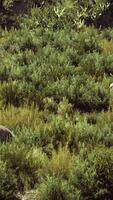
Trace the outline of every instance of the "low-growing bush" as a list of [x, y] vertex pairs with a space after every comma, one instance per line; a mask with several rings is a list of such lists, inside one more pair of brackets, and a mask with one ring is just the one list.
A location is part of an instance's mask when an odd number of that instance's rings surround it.
[[99, 38], [99, 34], [98, 34], [97, 30], [96, 30], [92, 28], [85, 28], [87, 29], [83, 32], [78, 33], [74, 39], [74, 41], [78, 48], [79, 47], [83, 52], [81, 53], [89, 53], [87, 54], [91, 53], [96, 52], [101, 52], [101, 48], [98, 43]]
[[[86, 0], [77, 1], [71, 0], [67, 0], [63, 1], [59, 0], [27, 0], [24, 1], [20, 0], [2, 0], [0, 6], [0, 23], [5, 29], [0, 28], [0, 124], [9, 128], [13, 131], [15, 136], [12, 141], [6, 144], [0, 144], [0, 200], [16, 200], [20, 193], [25, 193], [22, 199], [49, 200], [112, 200], [113, 196], [113, 149], [113, 114], [109, 108], [110, 100], [110, 94], [109, 85], [113, 82], [112, 78], [113, 72], [113, 40], [113, 29], [98, 29], [93, 26], [87, 26], [88, 22], [98, 23], [99, 19], [103, 18], [102, 14], [107, 7], [105, 14], [109, 10], [107, 0], [100, 0], [96, 1]], [[16, 16], [21, 8], [28, 12], [23, 16]], [[14, 23], [18, 29], [14, 28], [7, 30]], [[14, 15], [15, 5], [18, 11]], [[32, 193], [31, 197], [26, 195]], [[25, 6], [24, 8], [19, 5]]]
[[17, 196], [17, 185], [15, 176], [11, 173], [13, 172], [7, 168], [6, 163], [0, 160], [0, 199], [5, 200], [11, 200], [16, 199], [14, 200], [18, 199]]
[[105, 54], [100, 55], [97, 53], [91, 53], [93, 54], [86, 55], [86, 57], [82, 59], [80, 63], [81, 68], [81, 72], [82, 71], [93, 76], [96, 75], [94, 76], [99, 77], [103, 75], [105, 76], [105, 74], [108, 75], [112, 75], [113, 73], [113, 61], [112, 54], [109, 54], [105, 56]]
[[102, 82], [100, 85], [100, 82], [96, 82], [95, 80], [91, 78], [87, 78], [87, 77], [84, 73], [84, 78], [82, 78], [79, 76], [74, 77], [72, 80], [72, 81], [68, 90], [69, 99], [72, 104], [75, 108], [78, 108], [85, 111], [91, 111], [98, 110], [107, 109], [109, 104], [109, 92], [107, 88], [102, 87]]
[[72, 114], [72, 105], [73, 104], [69, 103], [68, 99], [64, 98], [63, 99], [58, 105], [58, 114], [62, 116], [67, 117], [68, 115]]
[[43, 113], [38, 110], [38, 106], [36, 109], [33, 104], [32, 106], [24, 105], [26, 106], [21, 107], [17, 107], [19, 108], [12, 106], [8, 106], [4, 111], [4, 107], [1, 108], [0, 113], [0, 123], [4, 125], [5, 126], [9, 127], [9, 128], [14, 130], [16, 136], [17, 133], [15, 132], [17, 132], [24, 127], [30, 128], [33, 129], [37, 127], [42, 121], [43, 123], [45, 119], [44, 118], [46, 117], [44, 111]]
[[28, 189], [32, 188], [41, 181], [41, 179], [44, 174], [43, 174], [46, 169], [46, 167], [48, 164], [48, 160], [45, 154], [40, 150], [35, 148], [33, 150], [32, 148], [28, 150], [29, 149], [25, 147], [25, 145], [21, 144], [19, 145], [15, 143], [14, 143], [6, 145], [2, 146], [1, 146], [0, 150], [1, 160], [3, 160], [6, 164], [7, 168], [8, 168], [11, 170], [15, 177], [17, 182], [17, 187], [19, 191], [27, 190]]
[[24, 98], [26, 94], [25, 95], [25, 90], [24, 92], [22, 87], [24, 86], [19, 82], [17, 81], [13, 81], [9, 83], [5, 83], [1, 85], [0, 92], [0, 100], [1, 100], [3, 105], [8, 106], [8, 104], [11, 105], [17, 106], [17, 107], [24, 103]]
[[62, 147], [64, 148], [59, 148], [59, 150], [58, 151], [54, 151], [53, 150], [51, 159], [50, 164], [50, 174], [55, 175], [55, 177], [57, 177], [61, 178], [61, 177], [65, 179], [67, 178], [73, 165], [74, 159], [74, 155], [70, 153], [69, 149], [66, 147]]
[[107, 28], [102, 31], [101, 32], [101, 38], [103, 39], [107, 39], [109, 41], [113, 39], [113, 29], [111, 28]]
[[113, 162], [112, 149], [103, 148], [99, 147], [100, 148], [97, 148], [90, 153], [89, 153], [87, 158], [84, 160], [81, 159], [82, 157], [77, 160], [75, 158], [75, 165], [70, 176], [70, 184], [72, 184], [75, 190], [79, 191], [79, 195], [80, 194], [82, 198], [80, 199], [92, 199], [96, 200], [103, 199], [107, 199], [111, 200], [113, 195], [112, 191], [113, 189], [113, 182], [112, 178], [113, 170]]
[[70, 198], [69, 189], [69, 185], [63, 181], [59, 178], [57, 178], [54, 176], [47, 176], [47, 177], [40, 186], [38, 190], [39, 191], [35, 197], [35, 199], [46, 200], [69, 200]]
[[78, 122], [76, 126], [76, 132], [78, 140], [80, 143], [83, 143], [87, 145], [90, 144], [95, 145], [97, 143], [98, 139], [98, 132], [97, 127], [96, 127], [92, 125], [87, 124], [87, 122]]
[[52, 139], [51, 131], [50, 131], [48, 126], [44, 123], [41, 123], [37, 128], [33, 129], [25, 128], [19, 130], [21, 131], [18, 131], [18, 134], [17, 143], [21, 143], [25, 144], [28, 148], [34, 147], [42, 149], [42, 151], [46, 153], [49, 156], [51, 156], [53, 148]]

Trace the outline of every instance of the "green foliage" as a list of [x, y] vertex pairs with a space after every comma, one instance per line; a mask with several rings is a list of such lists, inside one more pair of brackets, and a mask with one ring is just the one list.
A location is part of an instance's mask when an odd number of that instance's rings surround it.
[[74, 106], [74, 107], [89, 111], [92, 110], [101, 110], [102, 108], [105, 109], [108, 107], [109, 101], [109, 92], [104, 88], [103, 90], [102, 83], [96, 82], [94, 79], [90, 78], [88, 78], [84, 73], [84, 79], [79, 76], [76, 76], [76, 77], [72, 79], [72, 84], [70, 85], [69, 92], [69, 97], [71, 102]]
[[50, 163], [50, 168], [49, 170], [50, 174], [55, 175], [55, 176], [60, 178], [67, 179], [71, 170], [73, 166], [74, 160], [75, 159], [74, 155], [71, 154], [68, 148], [68, 146], [62, 148], [61, 147], [57, 150], [59, 151], [52, 151], [52, 155]]
[[17, 192], [17, 186], [15, 177], [7, 167], [5, 162], [4, 162], [0, 160], [0, 199], [5, 200], [11, 200], [16, 199], [14, 200], [18, 199], [16, 194]]
[[[110, 77], [112, 73], [112, 54], [107, 54], [105, 58], [105, 51], [99, 41], [102, 40], [102, 36], [96, 29], [84, 27], [80, 33], [73, 31], [72, 27], [65, 24], [65, 28], [61, 27], [59, 31], [53, 31], [51, 25], [48, 28], [40, 22], [36, 25], [38, 18], [42, 20], [43, 9], [38, 12], [38, 8], [32, 10], [33, 14], [28, 18], [24, 19], [21, 25], [23, 27], [19, 30], [11, 30], [8, 36], [6, 30], [1, 40], [2, 41], [1, 46], [3, 50], [2, 54], [0, 75], [1, 83], [1, 88], [0, 93], [1, 105], [4, 106], [11, 104], [15, 106], [20, 106], [27, 103], [30, 105], [33, 103], [39, 106], [40, 109], [47, 109], [47, 103], [44, 100], [51, 99], [54, 106], [48, 109], [57, 112], [58, 105], [65, 97], [74, 109], [75, 108], [88, 111], [105, 109], [108, 107], [109, 99], [109, 91], [105, 88], [109, 86], [106, 84], [105, 75]], [[84, 78], [80, 75], [84, 73]]]
[[113, 67], [113, 29], [97, 29], [92, 26], [86, 27], [85, 22], [90, 19], [97, 20], [108, 7], [107, 1], [98, 0], [98, 1], [83, 0], [79, 1], [69, 0], [62, 1], [49, 0], [45, 1], [39, 0], [18, 1], [12, 0], [2, 0], [0, 10], [0, 23], [5, 29], [0, 28], [0, 123], [8, 127], [14, 132], [15, 136], [10, 143], [4, 144], [0, 143], [0, 199], [7, 200], [13, 200], [23, 193], [31, 193], [27, 190], [34, 190], [33, 196], [28, 198], [38, 200], [90, 200], [98, 200], [103, 199], [112, 200], [113, 194], [113, 149], [113, 112], [108, 110], [109, 106], [110, 98], [109, 84], [112, 83]]
[[45, 154], [42, 153], [41, 150], [36, 149], [32, 149], [28, 150], [24, 145], [17, 145], [16, 143], [10, 145], [10, 144], [6, 146], [2, 146], [0, 149], [1, 159], [5, 162], [6, 162], [7, 167], [10, 169], [15, 176], [17, 183], [18, 190], [23, 191], [23, 190], [33, 188], [36, 183], [40, 182], [41, 175], [44, 174], [40, 171], [43, 171], [45, 167], [46, 168], [48, 161], [48, 160]]
[[[64, 26], [65, 23], [73, 25], [71, 27], [80, 28], [83, 26], [85, 18], [86, 20], [88, 16], [89, 17], [94, 19], [100, 16], [103, 12], [105, 10], [109, 7], [107, 0], [102, 1], [102, 0], [90, 2], [91, 1], [80, 1], [82, 2], [71, 0], [66, 1], [68, 0], [63, 1], [57, 0], [58, 1], [52, 0], [48, 0], [44, 1], [40, 0], [36, 1], [37, 0], [24, 0], [26, 1], [18, 0], [19, 1], [13, 0], [9, 0], [11, 1], [5, 0], [1, 0], [1, 13], [0, 17], [1, 21], [1, 25], [4, 27], [5, 26], [9, 27], [13, 25], [16, 25], [17, 27], [18, 20], [18, 16], [23, 14], [25, 13], [29, 13], [32, 7], [37, 6], [35, 7], [43, 8], [47, 10], [48, 9], [47, 6], [55, 6], [51, 8], [51, 12], [49, 9], [48, 14], [49, 14], [50, 11], [51, 13], [53, 16], [51, 19], [53, 18], [56, 22], [53, 27], [56, 28]], [[45, 21], [43, 18], [42, 19], [44, 23], [42, 24], [46, 24]], [[52, 24], [54, 23], [52, 19]], [[55, 19], [56, 17], [57, 21]], [[44, 18], [45, 20], [45, 18], [43, 15]], [[93, 3], [93, 7], [92, 5]]]
[[39, 190], [39, 194], [37, 194], [35, 198], [38, 200], [38, 199], [45, 200], [49, 199], [50, 200], [67, 200], [67, 199], [69, 200], [69, 192], [68, 194], [69, 186], [67, 184], [60, 179], [59, 178], [51, 177], [48, 176], [43, 182], [40, 186]]
[[97, 53], [94, 53], [86, 55], [82, 60], [81, 59], [80, 65], [82, 69], [80, 70], [86, 73], [93, 75], [91, 76], [95, 75], [96, 77], [100, 76], [98, 77], [102, 76], [102, 73], [105, 77], [105, 73], [107, 75], [112, 75], [113, 73], [113, 67], [112, 58], [112, 54], [108, 55], [105, 56], [105, 54], [101, 55], [100, 55]]
[[2, 100], [4, 105], [12, 104], [16, 106], [20, 106], [18, 105], [22, 104], [22, 99], [24, 98], [25, 92], [24, 90], [24, 94], [21, 89], [21, 82], [19, 85], [19, 82], [14, 81], [14, 82], [3, 84], [1, 86], [1, 102]]
[[70, 180], [74, 187], [74, 188], [78, 190], [81, 195], [83, 199], [93, 199], [98, 200], [103, 198], [106, 199], [112, 199], [112, 192], [113, 184], [112, 186], [113, 181], [112, 178], [113, 168], [113, 164], [112, 149], [110, 150], [103, 148], [100, 147], [91, 152], [93, 153], [89, 153], [88, 157], [84, 160], [79, 159], [77, 164], [75, 160], [75, 166], [72, 171], [71, 178]]

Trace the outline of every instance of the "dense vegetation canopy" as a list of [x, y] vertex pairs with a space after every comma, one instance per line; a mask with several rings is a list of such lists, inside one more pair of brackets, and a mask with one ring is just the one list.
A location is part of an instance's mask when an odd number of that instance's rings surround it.
[[110, 94], [109, 86], [113, 81], [113, 39], [112, 16], [111, 12], [112, 8], [112, 1], [102, 0], [63, 0], [42, 0], [1, 0], [0, 3], [0, 124], [4, 125], [12, 130], [15, 136], [9, 143], [0, 143], [0, 199], [5, 200], [22, 200], [23, 196], [29, 200], [33, 199], [40, 200], [113, 200], [113, 118], [112, 105], [113, 101]]

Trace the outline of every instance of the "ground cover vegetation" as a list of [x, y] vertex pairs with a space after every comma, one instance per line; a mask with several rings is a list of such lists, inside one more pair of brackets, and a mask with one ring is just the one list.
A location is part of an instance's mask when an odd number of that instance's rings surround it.
[[[107, 1], [76, 1], [72, 0], [58, 1], [51, 0], [43, 1], [39, 0], [25, 1], [23, 6], [21, 1], [12, 1], [1, 0], [0, 17], [1, 28], [0, 29], [0, 124], [4, 125], [11, 129], [15, 135], [11, 142], [7, 143], [0, 143], [0, 199], [5, 200], [17, 200], [22, 199], [23, 195], [28, 191], [34, 191], [27, 196], [27, 200], [100, 200], [113, 200], [113, 112], [109, 109], [110, 95], [109, 86], [113, 79], [113, 28], [98, 28], [93, 25], [86, 24], [88, 20], [97, 20], [108, 10], [112, 3]], [[18, 8], [18, 12], [14, 12]]]

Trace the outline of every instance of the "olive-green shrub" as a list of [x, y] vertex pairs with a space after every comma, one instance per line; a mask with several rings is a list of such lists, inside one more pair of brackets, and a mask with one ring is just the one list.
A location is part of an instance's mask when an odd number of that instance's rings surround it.
[[76, 160], [75, 161], [75, 165], [70, 176], [70, 181], [73, 186], [75, 190], [79, 191], [80, 196], [81, 194], [82, 199], [91, 199], [98, 200], [104, 198], [102, 199], [107, 199], [111, 200], [113, 195], [113, 179], [112, 181], [113, 175], [112, 177], [113, 171], [113, 158], [112, 153], [113, 149], [108, 149], [104, 147], [101, 147], [94, 149], [92, 152], [85, 155], [86, 158], [82, 158], [82, 156]]
[[16, 143], [14, 143], [10, 144], [1, 146], [0, 150], [1, 160], [5, 162], [8, 169], [11, 170], [12, 174], [13, 175], [14, 175], [16, 180], [17, 186], [18, 191], [22, 191], [27, 190], [32, 188], [41, 181], [41, 177], [42, 178], [44, 174], [43, 174], [48, 164], [48, 159], [47, 157], [40, 149], [34, 148], [29, 149], [24, 146], [26, 145], [20, 144], [20, 145]]
[[0, 161], [0, 199], [5, 200], [11, 200], [16, 199], [14, 200], [18, 199], [17, 196], [17, 186], [16, 179], [14, 175], [13, 173], [12, 175], [12, 171], [7, 168], [6, 163], [1, 160]]

